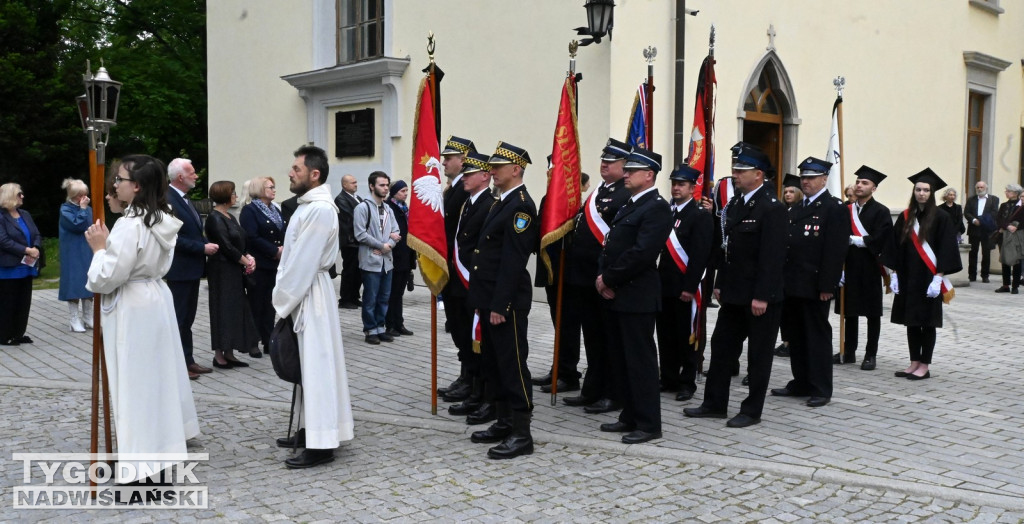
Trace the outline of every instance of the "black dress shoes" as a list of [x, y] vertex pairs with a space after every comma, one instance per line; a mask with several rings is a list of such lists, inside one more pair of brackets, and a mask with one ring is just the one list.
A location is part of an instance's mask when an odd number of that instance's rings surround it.
[[866, 357], [861, 364], [861, 370], [866, 370], [868, 371], [876, 369], [876, 365], [875, 358], [871, 357]]
[[225, 365], [220, 363], [215, 359], [214, 358], [212, 364], [214, 368], [223, 369], [230, 369], [233, 367], [231, 361], [226, 361]]
[[503, 441], [507, 437], [512, 434], [513, 427], [510, 421], [504, 420], [500, 420], [491, 425], [488, 429], [472, 433], [470, 440], [475, 443], [495, 443]]
[[621, 441], [625, 444], [637, 444], [647, 442], [656, 439], [662, 438], [662, 432], [660, 431], [649, 432], [640, 430], [635, 430], [622, 437]]
[[584, 407], [584, 412], [590, 414], [598, 414], [621, 410], [622, 409], [620, 403], [607, 399], [602, 399], [592, 404]]
[[[557, 391], [560, 393], [565, 392], [578, 391], [580, 388], [580, 384], [579, 380], [569, 380], [557, 379]], [[551, 386], [550, 381], [540, 388], [543, 393], [551, 393]]]
[[581, 396], [570, 397], [566, 397], [562, 399], [564, 404], [568, 406], [576, 407], [583, 406], [589, 406], [593, 404], [600, 399], [593, 399], [579, 395]]
[[229, 366], [233, 368], [238, 367], [240, 368], [249, 367], [249, 364], [242, 361], [237, 360], [225, 359], [229, 365]]
[[385, 332], [386, 335], [393, 337], [397, 337], [402, 335], [403, 334], [396, 329], [394, 328], [388, 328]]
[[284, 463], [288, 469], [304, 469], [331, 462], [334, 460], [334, 449], [312, 449], [306, 448], [299, 456], [287, 459]]
[[382, 333], [378, 334], [378, 338], [383, 342], [392, 342], [394, 341], [394, 337], [385, 332], [386, 333]]
[[908, 372], [904, 371], [898, 371], [894, 373], [894, 376], [898, 378], [906, 378], [909, 374]]
[[497, 416], [496, 408], [495, 404], [488, 402], [480, 404], [478, 408], [467, 416], [466, 421], [467, 425], [477, 425], [482, 424], [496, 420]]
[[819, 397], [811, 396], [806, 402], [807, 407], [819, 407], [827, 405], [830, 401], [830, 398], [824, 397]]
[[749, 386], [749, 375], [745, 375], [741, 382], [741, 385], [745, 386]]
[[262, 358], [262, 354], [261, 350], [257, 347], [255, 347], [248, 353], [250, 357], [255, 358]]
[[365, 343], [372, 345], [379, 345], [381, 342], [381, 338], [380, 340], [379, 336], [374, 334], [375, 335], [367, 335], [364, 340]]
[[678, 401], [687, 401], [692, 399], [694, 395], [694, 391], [686, 390], [682, 390], [676, 395], [675, 400]]
[[770, 392], [772, 396], [785, 397], [794, 397], [809, 396], [807, 395], [798, 394], [786, 388], [773, 388]]
[[784, 343], [782, 343], [774, 349], [774, 356], [783, 357], [790, 357], [790, 352], [789, 347]]
[[304, 428], [299, 430], [290, 437], [284, 438], [277, 438], [276, 443], [278, 447], [287, 448], [304, 448], [306, 443], [305, 438], [305, 431]]
[[911, 373], [907, 374], [906, 377], [909, 380], [915, 380], [913, 381], [929, 379], [930, 377], [930, 371], [925, 371], [927, 372], [923, 375], [918, 375]]
[[34, 343], [33, 339], [26, 335], [22, 335], [24, 336], [18, 337], [14, 340], [20, 344], [30, 344]]
[[727, 418], [727, 413], [723, 412], [714, 411], [702, 405], [694, 408], [684, 408], [684, 416], [692, 418], [715, 418], [722, 419]]
[[461, 402], [467, 399], [472, 392], [472, 387], [470, 383], [466, 382], [462, 382], [447, 390], [443, 393], [442, 398], [445, 402]]
[[727, 426], [731, 428], [743, 428], [760, 423], [762, 419], [753, 417], [746, 414], [741, 413], [727, 421]]
[[546, 384], [550, 384], [552, 379], [550, 371], [546, 375], [538, 377], [532, 377], [530, 382], [534, 385], [538, 386], [542, 386]]
[[632, 432], [636, 429], [634, 425], [627, 424], [620, 421], [618, 421], [611, 423], [604, 423], [600, 425], [600, 431], [605, 432]]
[[405, 327], [403, 326], [399, 326], [396, 331], [401, 335], [404, 336], [411, 336], [415, 333]]
[[461, 403], [451, 405], [448, 409], [448, 414], [455, 416], [463, 416], [471, 414], [481, 407], [482, 403], [477, 399], [475, 402], [472, 398], [469, 398]]
[[832, 360], [833, 364], [841, 364], [856, 363], [856, 358], [854, 354], [848, 353], [842, 357], [839, 353], [835, 353]]

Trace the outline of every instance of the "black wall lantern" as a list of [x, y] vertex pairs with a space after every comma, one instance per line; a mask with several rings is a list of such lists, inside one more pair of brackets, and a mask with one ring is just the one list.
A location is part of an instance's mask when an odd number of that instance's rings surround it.
[[587, 12], [588, 26], [576, 28], [577, 34], [590, 36], [581, 40], [579, 45], [584, 46], [594, 43], [600, 43], [602, 38], [606, 35], [611, 39], [611, 33], [614, 21], [613, 12], [615, 5], [614, 0], [587, 0], [584, 6]]

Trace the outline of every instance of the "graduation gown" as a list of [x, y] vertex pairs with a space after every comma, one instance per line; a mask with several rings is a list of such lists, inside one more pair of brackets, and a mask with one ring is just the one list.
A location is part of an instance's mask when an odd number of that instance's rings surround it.
[[353, 423], [340, 325], [336, 304], [337, 298], [327, 270], [335, 264], [339, 247], [337, 210], [326, 184], [312, 189], [298, 198], [298, 207], [289, 222], [273, 295], [273, 305], [279, 318], [291, 314], [298, 338], [302, 375], [302, 421], [305, 428], [307, 447], [313, 449], [334, 449], [343, 441], [353, 439]]
[[[846, 257], [844, 292], [846, 317], [881, 317], [883, 287], [881, 259], [884, 250], [888, 248], [892, 238], [892, 221], [888, 207], [871, 198], [861, 209], [858, 217], [868, 234], [863, 238], [866, 247], [849, 246]], [[839, 313], [840, 304], [837, 299], [834, 312]], [[847, 204], [847, 210], [855, 204]]]
[[[933, 279], [933, 275], [921, 258], [910, 239], [903, 240], [904, 215], [902, 212], [897, 218], [893, 230], [895, 246], [892, 252], [891, 266], [898, 275], [898, 293], [893, 300], [891, 322], [908, 326], [932, 327], [942, 328], [942, 295], [929, 299], [925, 293]], [[936, 208], [934, 222], [927, 236], [927, 240], [935, 254], [937, 271], [947, 276], [962, 270], [962, 264], [956, 239], [956, 228], [947, 214], [939, 212]]]
[[[109, 235], [106, 248], [95, 253], [88, 271], [88, 290], [102, 294], [101, 321], [115, 427], [118, 453], [179, 453], [183, 461], [186, 457], [186, 440], [200, 434], [190, 383], [182, 359], [182, 349], [170, 290], [162, 278], [169, 270], [181, 221], [167, 213], [153, 227], [146, 227], [141, 216], [133, 217], [130, 208], [115, 224]], [[122, 483], [140, 480], [137, 475], [131, 478], [117, 477], [116, 482]]]

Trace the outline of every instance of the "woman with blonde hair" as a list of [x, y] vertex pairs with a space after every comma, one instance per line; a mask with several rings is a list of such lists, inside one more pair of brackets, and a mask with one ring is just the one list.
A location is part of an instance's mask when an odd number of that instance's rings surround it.
[[966, 229], [964, 218], [963, 207], [956, 203], [957, 197], [957, 193], [956, 189], [948, 186], [942, 194], [942, 201], [937, 207], [949, 215], [957, 232], [957, 244], [962, 243], [962, 236]]
[[24, 195], [20, 185], [16, 183], [8, 183], [0, 186], [0, 298], [0, 345], [10, 345], [29, 344], [34, 342], [26, 333], [32, 294], [32, 279], [38, 275], [41, 240], [40, 233], [29, 213], [20, 207], [24, 204]]
[[[283, 248], [285, 223], [282, 214], [274, 202], [276, 195], [276, 184], [272, 177], [255, 177], [249, 181], [249, 193], [250, 203], [244, 206], [240, 212], [239, 221], [246, 234], [246, 245], [256, 261], [256, 269], [246, 278], [246, 294], [255, 324], [260, 336], [264, 351], [266, 351], [274, 324], [275, 311], [272, 302], [272, 296], [279, 262]], [[259, 349], [250, 352], [250, 356], [258, 357]]]
[[93, 327], [93, 294], [86, 289], [87, 273], [92, 257], [92, 252], [85, 238], [84, 234], [92, 222], [93, 215], [86, 184], [80, 179], [66, 178], [61, 186], [66, 192], [66, 201], [61, 205], [59, 221], [60, 275], [58, 299], [68, 303], [70, 331], [75, 332], [82, 332]]

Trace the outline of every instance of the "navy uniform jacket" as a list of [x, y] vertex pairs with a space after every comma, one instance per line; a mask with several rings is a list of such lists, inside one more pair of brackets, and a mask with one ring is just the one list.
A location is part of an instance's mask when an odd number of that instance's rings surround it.
[[658, 266], [661, 282], [662, 296], [678, 298], [682, 292], [696, 293], [711, 257], [713, 240], [713, 215], [701, 206], [698, 201], [693, 199], [673, 215], [673, 228], [670, 234], [675, 234], [689, 257], [686, 274], [681, 273], [664, 243]]
[[[461, 178], [444, 192], [443, 197], [444, 226], [445, 228], [449, 270], [449, 275], [453, 275], [457, 270], [454, 266], [454, 248], [455, 232], [459, 222], [461, 212], [463, 207], [463, 203], [467, 201], [470, 195], [464, 188], [463, 182]], [[455, 281], [450, 278], [446, 288], [446, 292], [456, 285]], [[454, 292], [458, 295], [458, 289]]]
[[276, 258], [279, 247], [283, 246], [284, 237], [283, 228], [278, 228], [274, 222], [256, 207], [256, 203], [250, 203], [242, 208], [239, 218], [240, 225], [246, 232], [246, 245], [250, 254], [254, 257], [257, 269], [276, 270], [279, 262]]
[[[582, 208], [576, 219], [574, 238], [566, 254], [566, 281], [571, 285], [593, 287], [598, 273], [598, 262], [603, 246], [592, 233]], [[618, 212], [630, 197], [630, 193], [624, 188], [624, 180], [620, 180], [606, 187], [603, 185], [598, 188], [593, 196], [598, 213], [609, 226]], [[588, 204], [584, 200], [583, 207]]]
[[[457, 230], [459, 259], [466, 269], [472, 269], [481, 229], [491, 207], [495, 202], [489, 189], [485, 189], [473, 203], [467, 198], [462, 208]], [[467, 297], [468, 289], [464, 286], [453, 261], [453, 272], [449, 275], [451, 284], [446, 292], [446, 296], [454, 296]]]
[[785, 273], [785, 296], [818, 300], [820, 293], [835, 293], [841, 277], [850, 237], [850, 216], [846, 206], [826, 189], [807, 207], [801, 200], [788, 211], [788, 218]]
[[671, 207], [654, 189], [644, 194], [634, 202], [629, 202], [619, 210], [612, 223], [599, 262], [599, 271], [605, 285], [613, 289], [616, 296], [610, 301], [610, 310], [615, 311], [637, 313], [651, 313], [660, 311], [661, 305], [660, 281], [656, 261], [673, 226]]
[[198, 280], [204, 275], [206, 262], [205, 249], [206, 240], [203, 231], [203, 225], [195, 209], [172, 187], [167, 187], [167, 198], [174, 215], [183, 223], [178, 233], [171, 266], [164, 278], [170, 281], [179, 281]]
[[[867, 234], [863, 239], [865, 243], [865, 248], [849, 246], [846, 257], [845, 274], [845, 316], [850, 317], [863, 316], [878, 317], [882, 316], [882, 269], [881, 265], [885, 250], [889, 249], [893, 226], [889, 208], [872, 198], [860, 209], [859, 218]], [[847, 211], [856, 204], [851, 203], [846, 206]], [[835, 312], [839, 312], [839, 304], [837, 300]]]
[[783, 300], [783, 280], [782, 276], [785, 257], [787, 211], [785, 206], [772, 194], [773, 189], [766, 183], [752, 195], [746, 204], [738, 193], [727, 206], [725, 230], [726, 246], [716, 278], [715, 288], [720, 290], [720, 301], [727, 304], [748, 305], [755, 299], [777, 304]]
[[494, 203], [483, 223], [472, 263], [469, 293], [467, 301], [469, 308], [492, 311], [507, 316], [514, 310], [529, 310], [532, 303], [532, 289], [530, 276], [527, 267], [528, 261], [538, 242], [539, 228], [537, 221], [536, 207], [523, 184], [509, 192], [505, 198]]

